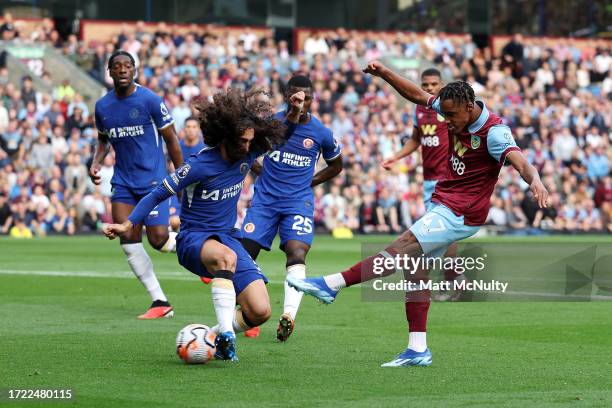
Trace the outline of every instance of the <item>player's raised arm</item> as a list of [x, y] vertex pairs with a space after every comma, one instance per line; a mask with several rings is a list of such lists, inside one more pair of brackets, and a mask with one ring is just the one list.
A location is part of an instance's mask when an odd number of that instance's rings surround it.
[[546, 208], [547, 206], [548, 191], [542, 183], [536, 168], [530, 164], [528, 162], [524, 156], [520, 151], [512, 151], [507, 154], [506, 158], [519, 173], [524, 181], [528, 183], [533, 194], [540, 208]]
[[369, 62], [362, 72], [380, 77], [392, 86], [403, 97], [416, 104], [427, 106], [431, 104], [434, 98], [434, 96], [426, 92], [413, 82], [399, 75], [388, 68], [380, 61], [375, 60]]
[[259, 176], [261, 173], [263, 169], [262, 163], [260, 162], [261, 158], [258, 158], [258, 159], [254, 161], [250, 169], [256, 176]]
[[302, 112], [304, 106], [305, 98], [305, 92], [300, 91], [290, 96], [289, 100], [290, 104], [288, 108], [287, 117], [286, 117], [289, 122], [295, 124], [299, 123]]

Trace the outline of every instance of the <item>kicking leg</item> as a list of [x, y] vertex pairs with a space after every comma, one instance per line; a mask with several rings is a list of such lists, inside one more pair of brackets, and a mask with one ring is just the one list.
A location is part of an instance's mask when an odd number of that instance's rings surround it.
[[388, 247], [382, 251], [359, 262], [343, 272], [324, 276], [325, 277], [300, 279], [288, 277], [287, 281], [290, 286], [313, 296], [323, 302], [328, 304], [334, 301], [337, 294], [343, 288], [374, 279], [390, 275], [396, 272], [395, 262], [388, 262], [393, 266], [385, 265], [385, 260], [389, 258], [394, 259], [396, 255], [406, 255], [410, 257], [419, 257], [423, 252], [421, 246], [416, 237], [411, 231], [406, 231], [395, 241]]

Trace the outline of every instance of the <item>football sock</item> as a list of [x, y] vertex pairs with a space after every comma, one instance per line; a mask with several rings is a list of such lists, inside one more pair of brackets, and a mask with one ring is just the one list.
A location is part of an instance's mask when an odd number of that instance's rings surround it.
[[409, 339], [408, 348], [417, 352], [423, 352], [427, 349], [426, 332], [409, 332]]
[[324, 280], [326, 284], [327, 284], [329, 288], [335, 291], [338, 291], [347, 286], [342, 273], [338, 273], [330, 275], [324, 276]]
[[408, 347], [413, 350], [419, 352], [425, 351], [427, 347], [426, 338], [426, 331], [428, 312], [430, 305], [430, 290], [421, 290], [407, 293], [406, 296], [405, 311], [409, 329], [409, 342]]
[[233, 321], [235, 313], [236, 296], [232, 279], [233, 277], [233, 272], [221, 270], [213, 273], [214, 277], [211, 282], [212, 288], [212, 298], [214, 307], [218, 322], [219, 332], [222, 333], [227, 331], [234, 332], [233, 325]]
[[[303, 292], [300, 292], [289, 286], [285, 280], [284, 287], [284, 307], [283, 312], [290, 315], [294, 319], [295, 319], [299, 306], [303, 296]], [[297, 278], [304, 279], [306, 274], [306, 266], [303, 264], [295, 264], [293, 265], [287, 266], [286, 270], [287, 272], [287, 277], [291, 276]]]
[[[376, 278], [387, 276], [396, 272], [395, 265], [395, 261], [392, 268], [385, 268], [384, 259], [389, 258], [394, 258], [398, 253], [394, 248], [389, 247], [384, 250], [359, 262], [350, 268], [341, 273], [347, 286], [351, 286], [363, 282]], [[379, 273], [375, 273], [375, 269]], [[382, 258], [382, 260], [376, 260]]]
[[[232, 322], [232, 326], [235, 333], [241, 333], [248, 330], [252, 328], [243, 315], [241, 309], [237, 308], [235, 311], [234, 317]], [[221, 333], [219, 323], [210, 329], [216, 334]]]
[[171, 252], [176, 252], [176, 239], [177, 233], [170, 230], [169, 235], [167, 240], [159, 251], [164, 252], [168, 253]]
[[153, 264], [142, 243], [131, 243], [127, 244], [120, 244], [126, 256], [128, 262], [133, 272], [147, 290], [153, 301], [157, 300], [168, 301], [158, 281], [153, 269]]

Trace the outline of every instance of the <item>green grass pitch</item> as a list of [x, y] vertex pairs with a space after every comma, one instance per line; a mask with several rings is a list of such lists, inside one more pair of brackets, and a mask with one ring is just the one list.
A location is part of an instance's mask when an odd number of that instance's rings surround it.
[[[238, 364], [215, 361], [204, 366], [185, 366], [174, 353], [175, 337], [179, 329], [190, 323], [215, 324], [209, 288], [177, 265], [175, 256], [150, 251], [161, 283], [176, 311], [175, 318], [156, 321], [139, 321], [135, 318], [151, 303], [142, 286], [132, 276], [117, 242], [110, 242], [101, 237], [51, 239], [26, 241], [0, 239], [0, 388], [71, 388], [75, 395], [74, 401], [40, 403], [35, 406], [134, 407], [279, 406], [418, 407], [612, 407], [612, 302], [508, 302], [431, 304], [428, 340], [434, 363], [430, 368], [379, 368], [407, 345], [407, 331], [402, 303], [363, 302], [359, 288], [346, 289], [332, 306], [322, 306], [305, 296], [298, 316], [296, 332], [285, 345], [275, 341], [276, 321], [282, 310], [283, 254], [276, 250], [261, 255], [259, 264], [270, 279], [273, 319], [264, 326], [258, 340], [238, 336]], [[315, 275], [338, 271], [360, 259], [360, 240], [338, 241], [318, 235], [308, 259], [308, 274]], [[25, 404], [3, 400], [0, 405], [21, 406]], [[374, 238], [381, 243], [391, 238]]]

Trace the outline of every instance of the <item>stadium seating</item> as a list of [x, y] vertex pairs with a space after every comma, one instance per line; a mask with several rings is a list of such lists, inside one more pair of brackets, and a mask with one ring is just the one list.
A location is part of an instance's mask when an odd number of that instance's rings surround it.
[[[218, 90], [229, 86], [243, 88], [258, 86], [269, 90], [278, 109], [283, 109], [284, 84], [293, 72], [303, 71], [315, 82], [316, 98], [311, 109], [342, 143], [346, 170], [328, 185], [315, 188], [315, 224], [321, 229], [347, 228], [360, 233], [395, 233], [411, 225], [425, 210], [421, 197], [422, 180], [417, 153], [387, 173], [379, 163], [401, 147], [401, 141], [413, 133], [413, 105], [407, 104], [387, 86], [360, 73], [362, 61], [377, 58], [417, 58], [439, 67], [446, 79], [467, 79], [492, 110], [500, 113], [531, 163], [537, 167], [551, 193], [549, 209], [542, 211], [534, 206], [527, 187], [513, 170], [503, 169], [487, 220], [495, 234], [612, 232], [612, 181], [610, 176], [612, 109], [611, 41], [508, 37], [493, 38], [492, 48], [477, 48], [468, 35], [448, 36], [442, 33], [380, 33], [339, 30], [299, 32], [294, 44], [274, 40], [270, 29], [258, 29], [132, 24], [103, 26], [99, 31], [87, 29], [84, 43], [72, 37], [62, 42], [47, 19], [36, 24], [15, 22], [11, 28], [0, 24], [0, 37], [13, 41], [51, 43], [82, 70], [108, 88], [111, 84], [105, 67], [111, 51], [121, 48], [133, 54], [138, 62], [138, 81], [163, 96], [174, 116], [180, 136], [194, 98], [209, 98]], [[83, 101], [82, 95], [67, 82], [55, 87], [51, 92], [41, 92], [25, 77], [18, 86], [9, 82], [7, 69], [0, 69], [0, 234], [23, 235], [24, 227], [36, 235], [96, 232], [110, 217], [110, 180], [114, 158], [109, 156], [102, 171], [103, 185], [95, 188], [88, 179], [87, 170], [97, 135], [91, 110]], [[252, 193], [246, 188], [240, 210], [241, 220]]]

